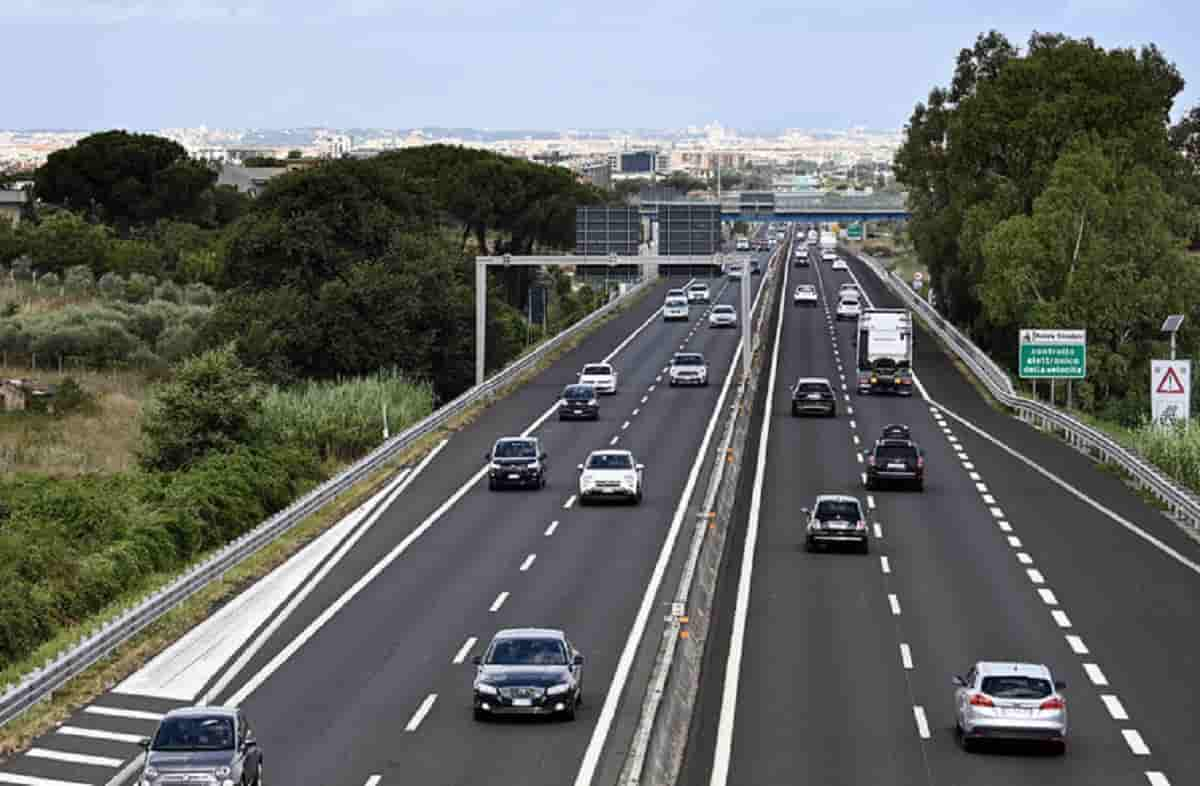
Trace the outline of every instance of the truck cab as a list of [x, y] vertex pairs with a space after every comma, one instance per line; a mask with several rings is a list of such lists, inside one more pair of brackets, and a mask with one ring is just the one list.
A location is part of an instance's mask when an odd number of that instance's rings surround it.
[[859, 394], [877, 394], [888, 393], [911, 397], [915, 383], [912, 375], [913, 344], [912, 318], [909, 311], [902, 309], [866, 309], [861, 310], [858, 319], [858, 329], [856, 337], [856, 387]]

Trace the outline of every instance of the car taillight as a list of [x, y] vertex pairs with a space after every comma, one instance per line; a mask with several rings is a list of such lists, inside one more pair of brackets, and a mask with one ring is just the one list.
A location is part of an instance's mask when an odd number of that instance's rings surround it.
[[980, 693], [972, 694], [970, 701], [969, 700], [970, 705], [984, 707], [993, 707], [994, 705], [992, 700], [987, 696]]
[[876, 462], [875, 461], [875, 455], [868, 455], [867, 460], [868, 465], [874, 467]]
[[916, 466], [919, 468], [923, 468], [924, 464], [924, 460], [922, 456], [918, 456]]
[[1045, 710], [1061, 710], [1065, 709], [1065, 701], [1058, 697], [1054, 697], [1045, 701], [1040, 705], [1040, 709]]
[[856, 523], [856, 530], [862, 530], [866, 528], [865, 521], [859, 519]]

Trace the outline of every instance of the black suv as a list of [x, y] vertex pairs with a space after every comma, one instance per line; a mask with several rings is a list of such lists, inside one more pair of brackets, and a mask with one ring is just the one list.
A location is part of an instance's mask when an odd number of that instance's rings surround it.
[[822, 378], [800, 378], [792, 388], [792, 415], [797, 416], [810, 412], [822, 414], [828, 417], [835, 417], [837, 413], [836, 395], [828, 379]]
[[592, 385], [580, 384], [566, 385], [561, 394], [559, 408], [559, 420], [578, 419], [585, 419], [598, 420], [599, 414], [599, 403], [595, 389]]
[[494, 490], [508, 486], [539, 489], [546, 485], [546, 467], [547, 453], [542, 450], [540, 440], [530, 437], [506, 437], [497, 441], [492, 451], [485, 454], [485, 460], [489, 462], [488, 473], [489, 489]]
[[893, 439], [886, 438], [877, 440], [867, 457], [866, 489], [874, 489], [886, 482], [897, 482], [910, 485], [919, 491], [923, 490], [924, 482], [924, 456], [918, 445], [910, 439]]

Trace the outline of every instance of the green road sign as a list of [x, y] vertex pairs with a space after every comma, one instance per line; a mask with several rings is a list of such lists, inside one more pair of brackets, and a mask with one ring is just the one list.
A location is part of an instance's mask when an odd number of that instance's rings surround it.
[[847, 239], [854, 240], [861, 240], [863, 237], [863, 226], [860, 224], [853, 224], [847, 228]]
[[1083, 379], [1086, 375], [1086, 330], [1040, 329], [1020, 329], [1019, 376], [1024, 379]]

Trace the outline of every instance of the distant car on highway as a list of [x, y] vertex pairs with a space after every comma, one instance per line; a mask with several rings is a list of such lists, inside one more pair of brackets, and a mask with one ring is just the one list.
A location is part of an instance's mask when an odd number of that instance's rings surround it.
[[866, 488], [871, 489], [879, 488], [883, 483], [898, 483], [908, 485], [921, 492], [924, 487], [925, 461], [923, 452], [916, 443], [909, 439], [878, 439], [867, 455]]
[[843, 296], [851, 296], [857, 299], [861, 299], [861, 293], [857, 285], [851, 282], [845, 282], [839, 286], [838, 291], [839, 298]]
[[742, 276], [744, 271], [744, 267], [742, 263], [730, 263], [727, 268], [727, 277], [730, 279], [740, 279]]
[[762, 273], [761, 267], [760, 263], [758, 259], [752, 259], [750, 262], [750, 270], [752, 275], [758, 275]]
[[861, 312], [860, 302], [857, 296], [845, 295], [840, 297], [836, 310], [836, 318], [839, 320], [857, 319]]
[[711, 302], [711, 294], [710, 289], [707, 283], [699, 282], [693, 284], [688, 288], [687, 295], [688, 303], [707, 304]]
[[618, 386], [618, 374], [609, 363], [592, 363], [584, 366], [578, 377], [578, 383], [592, 385], [599, 394], [616, 394]]
[[828, 249], [822, 250], [821, 257], [822, 261], [828, 262], [832, 262], [838, 260], [838, 255], [833, 251]]
[[1054, 680], [1048, 667], [1041, 664], [983, 661], [973, 665], [965, 675], [953, 677], [956, 731], [963, 748], [970, 751], [976, 742], [1002, 739], [1048, 742], [1058, 754], [1065, 753], [1068, 724], [1066, 702], [1062, 692], [1066, 687], [1064, 682]]
[[644, 465], [637, 463], [630, 451], [625, 450], [606, 449], [591, 452], [584, 463], [579, 465], [579, 500], [582, 505], [598, 499], [622, 499], [639, 504], [643, 495]]
[[668, 370], [669, 386], [690, 385], [707, 386], [709, 382], [708, 375], [709, 367], [702, 354], [698, 353], [675, 353], [672, 357]]
[[592, 385], [578, 384], [566, 385], [560, 396], [559, 420], [578, 419], [585, 419], [598, 420], [599, 414], [599, 404], [596, 391]]
[[737, 315], [736, 311], [732, 305], [721, 304], [714, 307], [710, 313], [709, 318], [709, 326], [713, 328], [722, 327], [737, 327]]
[[674, 297], [686, 299], [687, 296], [684, 288], [672, 288], [668, 290], [666, 296], [666, 300]]
[[793, 301], [796, 306], [803, 305], [814, 306], [818, 305], [819, 298], [815, 285], [809, 284], [801, 284], [796, 287], [793, 297]]
[[818, 545], [853, 545], [862, 553], [869, 553], [869, 535], [863, 508], [858, 499], [852, 496], [837, 494], [825, 494], [817, 496], [813, 509], [804, 508], [800, 510], [808, 517], [805, 536], [805, 546], [808, 551], [814, 551]]
[[833, 261], [831, 268], [833, 270], [837, 270], [841, 271], [848, 270], [848, 266], [844, 260], [840, 258], [838, 258]]
[[495, 635], [482, 656], [475, 656], [472, 661], [476, 668], [473, 684], [474, 720], [485, 720], [497, 715], [550, 715], [573, 721], [583, 697], [583, 657], [561, 630], [536, 628], [503, 629]]
[[506, 487], [518, 487], [540, 489], [546, 485], [546, 469], [547, 453], [543, 450], [539, 439], [534, 437], [507, 437], [497, 440], [492, 450], [485, 455], [485, 459], [488, 463], [488, 481], [490, 491]]
[[911, 440], [911, 428], [905, 424], [888, 424], [881, 430], [880, 439], [890, 439]]
[[195, 706], [171, 710], [162, 717], [154, 735], [142, 743], [146, 751], [139, 786], [164, 786], [168, 784], [194, 783], [263, 785], [263, 754], [245, 714], [240, 709], [212, 706]]
[[663, 321], [681, 320], [688, 321], [690, 314], [690, 310], [686, 296], [672, 296], [667, 298], [663, 307]]
[[813, 413], [822, 414], [828, 417], [836, 417], [837, 411], [836, 395], [829, 380], [825, 378], [809, 377], [800, 377], [792, 388], [791, 395], [792, 402], [791, 406], [792, 416], [799, 416], [806, 413]]

